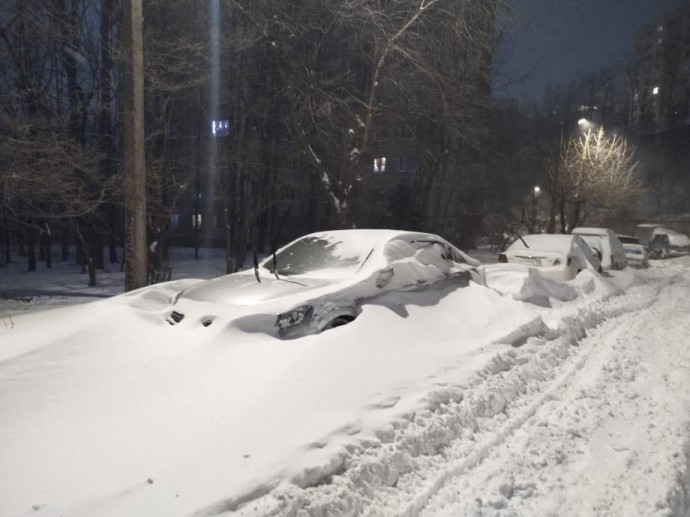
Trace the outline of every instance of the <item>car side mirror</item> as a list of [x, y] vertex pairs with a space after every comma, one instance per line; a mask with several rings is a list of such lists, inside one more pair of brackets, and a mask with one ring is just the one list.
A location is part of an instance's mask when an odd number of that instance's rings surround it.
[[376, 287], [381, 288], [385, 286], [390, 280], [394, 275], [394, 268], [390, 265], [378, 271], [375, 283]]

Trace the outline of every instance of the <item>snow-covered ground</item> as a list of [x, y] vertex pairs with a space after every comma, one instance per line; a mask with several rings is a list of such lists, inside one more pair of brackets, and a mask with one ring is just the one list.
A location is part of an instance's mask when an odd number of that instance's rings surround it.
[[[58, 262], [52, 272], [24, 273], [22, 263], [0, 268], [0, 515], [78, 516], [345, 515], [612, 515], [690, 516], [690, 257], [654, 262], [650, 270], [627, 270], [599, 276], [586, 271], [567, 284], [551, 282], [533, 271], [494, 264], [485, 266], [490, 289], [475, 285], [460, 290], [389, 297], [367, 306], [353, 324], [297, 340], [283, 341], [234, 327], [187, 330], [164, 323], [163, 310], [151, 310], [152, 298], [164, 299], [185, 281], [164, 285], [156, 295], [121, 294], [122, 273], [100, 273], [98, 287], [85, 288], [86, 277], [72, 264]], [[209, 278], [222, 273], [222, 256], [210, 255], [195, 263], [189, 250], [177, 250], [172, 277]]]

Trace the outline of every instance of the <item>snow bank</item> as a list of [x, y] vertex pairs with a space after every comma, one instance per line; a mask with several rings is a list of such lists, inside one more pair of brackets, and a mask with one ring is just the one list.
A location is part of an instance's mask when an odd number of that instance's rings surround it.
[[[513, 453], [528, 473], [517, 480], [500, 464], [492, 463], [492, 456], [504, 449], [511, 438], [531, 435], [519, 432], [576, 380], [588, 384], [588, 375], [585, 369], [599, 351], [598, 327], [612, 319], [611, 329], [628, 328], [614, 323], [618, 317], [624, 322], [635, 321], [638, 315], [658, 302], [661, 290], [670, 280], [606, 300], [598, 299], [574, 313], [549, 337], [533, 337], [521, 348], [505, 349], [490, 360], [468, 384], [447, 384], [427, 394], [424, 406], [404, 414], [379, 431], [369, 442], [348, 446], [341, 453], [339, 471], [330, 472], [329, 477], [317, 485], [305, 486], [298, 479], [291, 483], [283, 483], [264, 497], [232, 508], [235, 515], [415, 515], [425, 510], [424, 515], [463, 515], [488, 512], [498, 515], [535, 514], [552, 504], [547, 493], [537, 498], [540, 482], [556, 481], [548, 467], [551, 461], [557, 466], [559, 440], [533, 446], [534, 462], [520, 448]], [[662, 485], [660, 504], [676, 515], [683, 515], [688, 509], [686, 457], [678, 460], [678, 479], [671, 486], [666, 503]], [[482, 479], [474, 488], [482, 497], [464, 497], [458, 494], [474, 475], [452, 480], [481, 466], [497, 471], [489, 480]], [[591, 408], [578, 417], [594, 424], [599, 415]], [[609, 370], [603, 361], [603, 371], [614, 377], [628, 374], [624, 363], [621, 371]], [[577, 425], [578, 416], [573, 414], [571, 433], [584, 429], [584, 423]], [[608, 389], [605, 383], [592, 396], [605, 396]], [[536, 424], [561, 429], [556, 420]], [[514, 507], [522, 501], [542, 506]], [[647, 459], [654, 466], [654, 457]]]
[[[682, 397], [689, 358], [683, 355], [685, 326], [675, 330], [676, 346], [669, 348], [650, 335], [640, 342], [631, 326], [657, 322], [656, 332], [683, 320], [688, 259], [637, 273], [613, 272], [607, 277], [584, 271], [574, 281], [560, 285], [525, 270], [486, 276], [492, 290], [473, 284], [464, 289], [382, 296], [365, 306], [355, 323], [322, 334], [285, 342], [229, 324], [191, 330], [168, 325], [157, 314], [176, 285], [164, 285], [148, 294], [134, 293], [74, 308], [3, 318], [0, 337], [0, 433], [0, 515], [140, 516], [277, 515], [434, 515], [463, 515], [482, 512], [506, 516], [536, 514], [557, 500], [546, 489], [572, 496], [583, 483], [565, 459], [576, 460], [597, 419], [632, 403], [649, 412], [657, 427], [646, 427], [666, 454], [689, 436], [669, 423], [687, 420]], [[689, 508], [688, 446], [684, 455], [669, 455], [662, 467], [654, 463], [658, 455], [642, 465], [655, 480], [660, 514], [683, 515]], [[653, 396], [657, 380], [669, 380], [655, 406], [640, 402], [648, 362], [627, 354], [629, 342], [650, 357], [664, 357], [648, 386]], [[650, 509], [631, 495], [633, 510]], [[603, 381], [589, 379], [595, 366]]]
[[497, 264], [485, 266], [487, 284], [501, 294], [541, 307], [549, 308], [562, 306], [575, 300], [596, 297], [601, 297], [605, 298], [620, 292], [632, 284], [635, 277], [631, 270], [600, 274], [590, 270], [584, 270], [578, 274], [576, 278], [567, 282], [556, 280], [542, 274], [538, 268], [515, 264]]

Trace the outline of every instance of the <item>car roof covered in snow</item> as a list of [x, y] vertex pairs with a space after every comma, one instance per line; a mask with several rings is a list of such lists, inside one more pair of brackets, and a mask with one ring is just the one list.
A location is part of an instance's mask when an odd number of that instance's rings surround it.
[[577, 227], [572, 230], [572, 234], [588, 235], [607, 236], [614, 233], [613, 231], [607, 228], [597, 227]]

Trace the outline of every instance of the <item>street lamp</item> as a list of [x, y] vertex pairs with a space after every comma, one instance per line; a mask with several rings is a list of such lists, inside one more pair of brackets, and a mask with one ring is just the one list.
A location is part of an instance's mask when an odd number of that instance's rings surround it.
[[531, 218], [530, 233], [534, 232], [536, 224], [536, 213], [537, 199], [540, 194], [540, 186], [534, 186], [532, 193], [532, 213]]
[[585, 118], [582, 118], [578, 120], [578, 126], [584, 131], [590, 129], [594, 127], [594, 124], [589, 120]]

